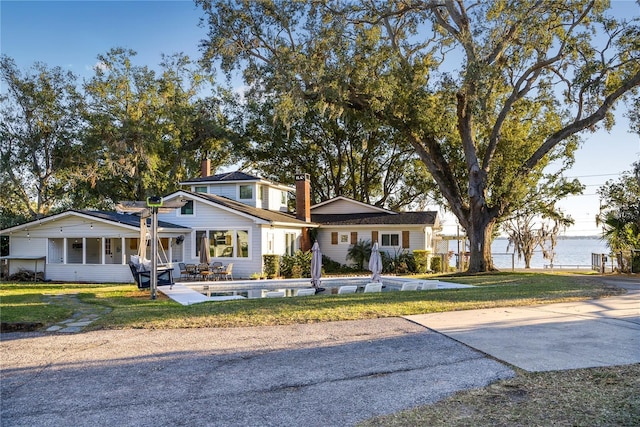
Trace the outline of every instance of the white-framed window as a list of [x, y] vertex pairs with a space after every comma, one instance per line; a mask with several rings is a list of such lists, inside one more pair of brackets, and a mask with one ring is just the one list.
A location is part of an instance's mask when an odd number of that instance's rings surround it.
[[194, 215], [194, 204], [193, 200], [188, 200], [180, 209], [180, 215]]
[[213, 229], [211, 230], [197, 230], [195, 233], [195, 257], [199, 258], [200, 254], [202, 237], [205, 235], [209, 237], [209, 253], [212, 258], [250, 258], [249, 250], [250, 246], [250, 232], [246, 229]]
[[350, 238], [351, 234], [348, 232], [339, 232], [338, 235], [338, 244], [343, 245], [348, 245], [352, 242], [350, 242]]
[[194, 190], [195, 190], [196, 193], [207, 193], [208, 191], [208, 187], [206, 186], [195, 186]]
[[296, 237], [297, 237], [295, 233], [285, 233], [285, 243], [286, 247], [285, 250], [285, 254], [290, 256], [294, 254], [296, 249]]
[[395, 233], [390, 233], [386, 234], [385, 233], [381, 234], [381, 246], [386, 247], [396, 247], [400, 245], [399, 234]]
[[287, 192], [283, 191], [281, 191], [281, 205], [287, 205]]
[[253, 185], [240, 185], [239, 188], [239, 199], [247, 200], [249, 199], [253, 199]]

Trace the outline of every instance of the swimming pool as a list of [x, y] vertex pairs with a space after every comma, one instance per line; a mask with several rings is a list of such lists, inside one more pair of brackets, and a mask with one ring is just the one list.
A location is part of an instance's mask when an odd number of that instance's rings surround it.
[[[296, 296], [298, 290], [312, 287], [309, 278], [293, 279], [246, 280], [222, 281], [179, 282], [183, 285], [208, 297], [220, 297], [231, 296], [249, 298], [265, 298], [268, 292], [284, 292], [285, 297]], [[437, 280], [404, 278], [392, 276], [383, 276], [381, 280], [384, 286], [382, 292], [399, 291], [405, 283], [416, 283], [419, 289], [431, 290], [465, 288], [473, 286]], [[366, 284], [371, 282], [370, 276], [352, 276], [348, 277], [332, 277], [322, 278], [320, 287], [325, 289], [321, 294], [335, 294], [341, 286], [358, 286], [358, 292], [362, 292]]]

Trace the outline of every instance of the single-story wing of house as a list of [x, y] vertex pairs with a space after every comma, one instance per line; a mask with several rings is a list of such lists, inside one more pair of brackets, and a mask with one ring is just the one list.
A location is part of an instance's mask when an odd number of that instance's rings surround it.
[[[347, 254], [350, 246], [360, 240], [378, 242], [380, 249], [393, 256], [402, 251], [425, 250], [433, 252], [436, 236], [440, 227], [436, 212], [394, 212], [340, 196], [311, 206], [309, 176], [304, 174], [296, 175], [296, 187], [290, 187], [239, 171], [208, 176], [208, 164], [204, 164], [202, 177], [180, 183], [184, 189], [164, 196], [163, 201], [180, 201], [183, 207], [163, 210], [158, 215], [159, 262], [174, 267], [174, 278], [180, 275], [179, 263], [194, 264], [199, 263], [203, 237], [208, 237], [210, 259], [227, 265], [233, 262], [233, 278], [246, 278], [263, 270], [263, 254], [291, 255], [298, 250], [310, 250], [311, 236], [315, 235], [323, 254], [342, 264], [349, 264]], [[128, 263], [132, 255], [138, 255], [148, 242], [145, 226], [147, 221], [132, 213], [70, 210], [2, 230], [0, 234], [9, 237], [9, 255], [2, 257], [10, 276], [21, 269], [42, 271], [46, 281], [128, 283], [133, 281]], [[290, 194], [296, 192], [296, 212], [291, 214], [287, 211]]]

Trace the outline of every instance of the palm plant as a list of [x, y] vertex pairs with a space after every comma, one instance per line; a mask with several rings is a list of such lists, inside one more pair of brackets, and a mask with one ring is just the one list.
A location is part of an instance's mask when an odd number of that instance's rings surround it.
[[347, 254], [347, 258], [355, 263], [359, 270], [364, 270], [364, 265], [365, 261], [369, 260], [371, 253], [371, 249], [372, 245], [370, 240], [359, 240], [349, 248]]

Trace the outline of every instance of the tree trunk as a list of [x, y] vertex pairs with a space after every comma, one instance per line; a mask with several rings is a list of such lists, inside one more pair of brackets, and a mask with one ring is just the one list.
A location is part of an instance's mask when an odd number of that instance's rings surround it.
[[467, 272], [474, 273], [490, 271], [495, 270], [492, 260], [491, 251], [492, 236], [495, 220], [486, 210], [471, 215], [470, 227], [467, 231], [470, 247], [470, 255], [469, 266]]

